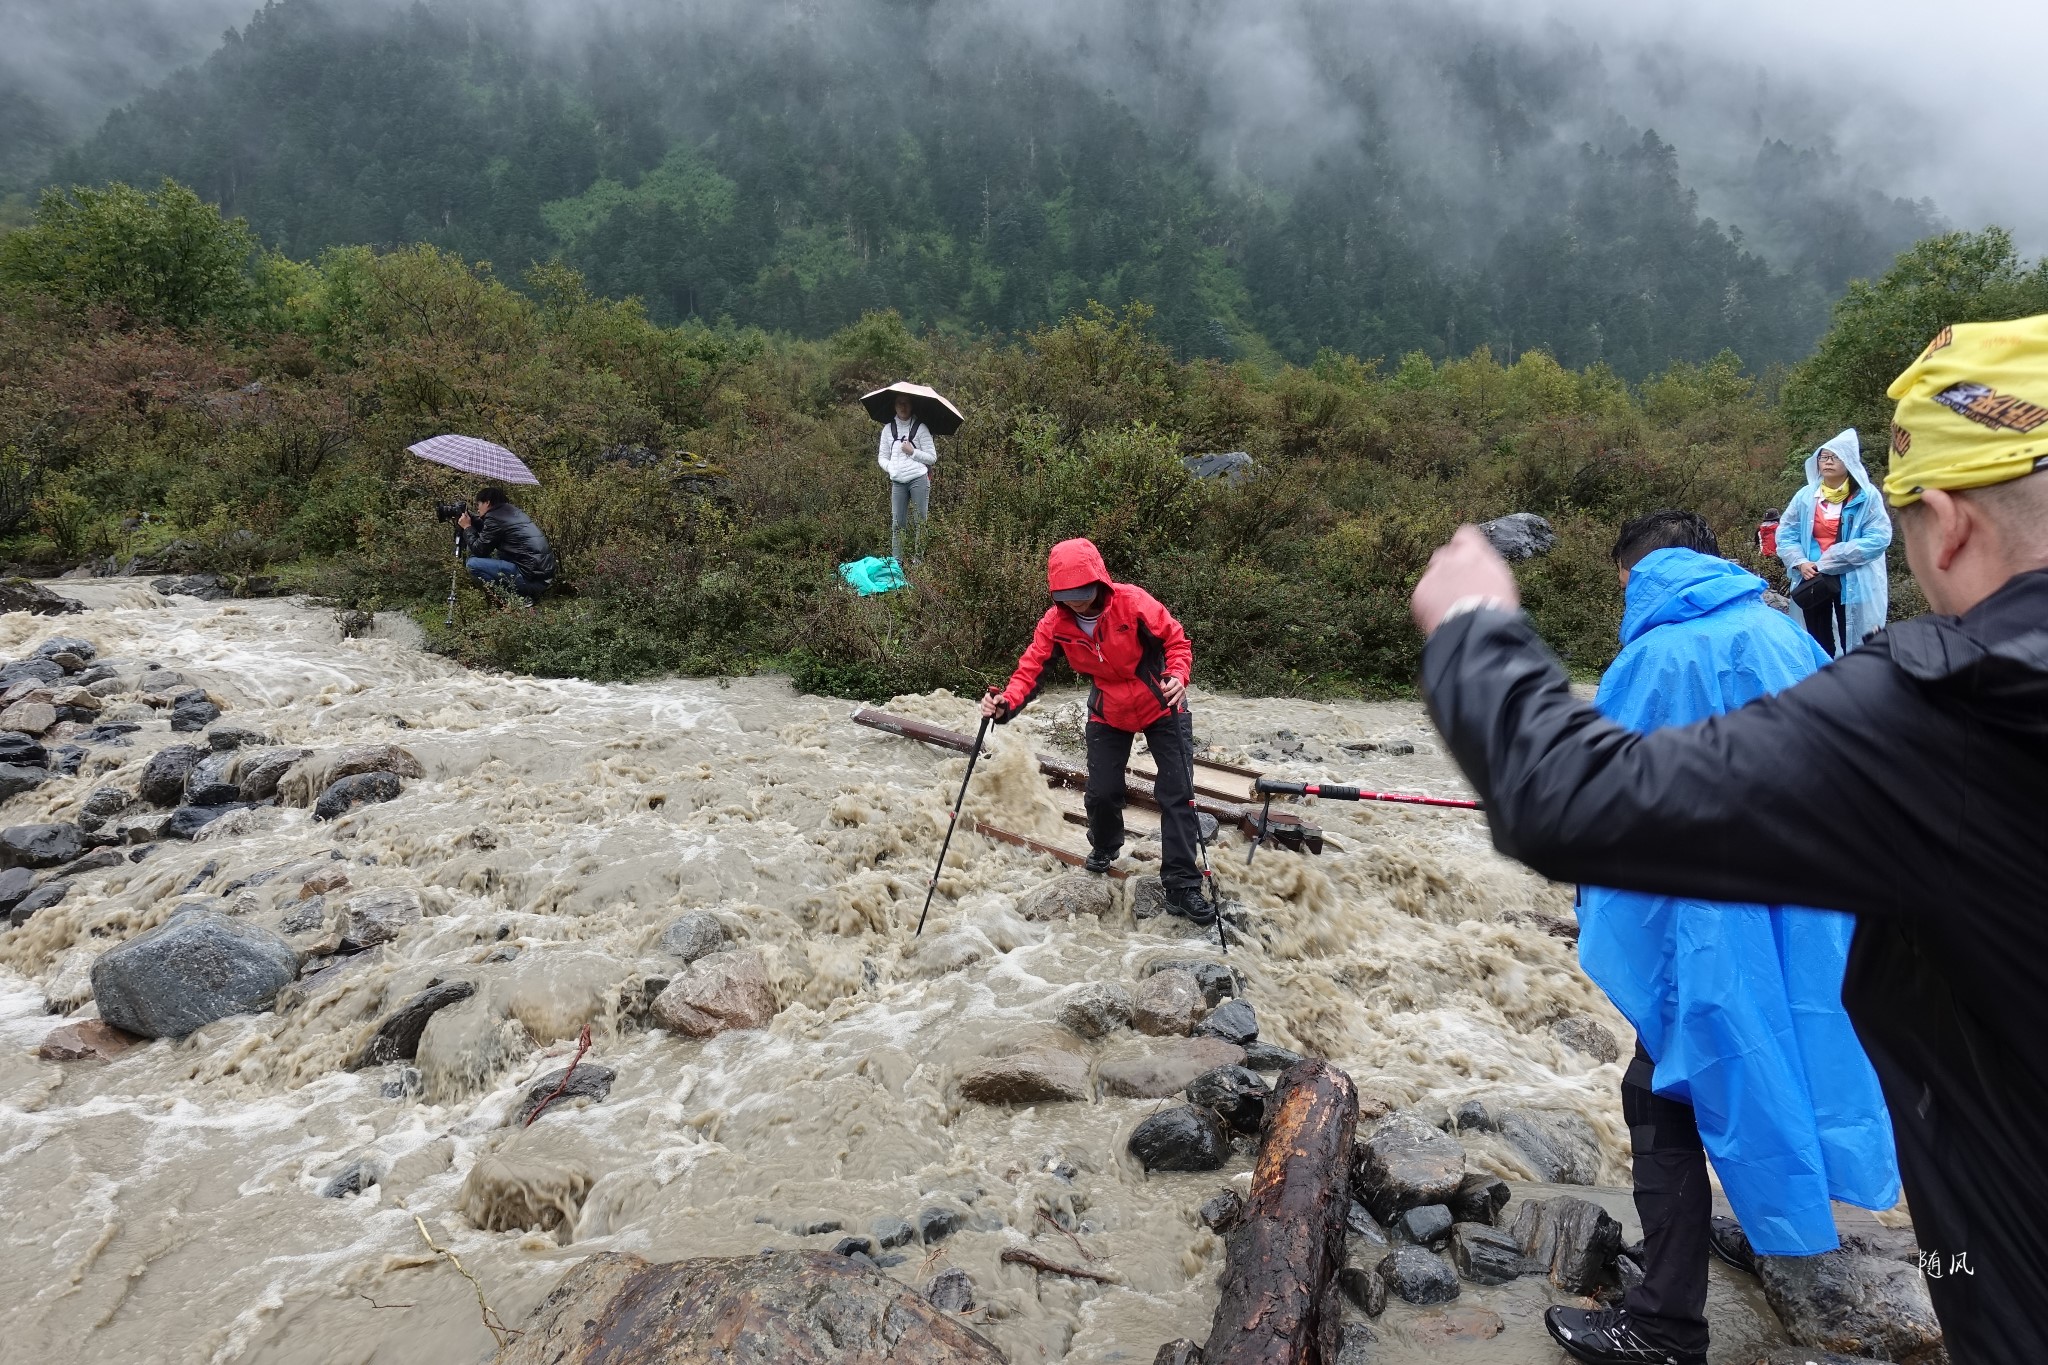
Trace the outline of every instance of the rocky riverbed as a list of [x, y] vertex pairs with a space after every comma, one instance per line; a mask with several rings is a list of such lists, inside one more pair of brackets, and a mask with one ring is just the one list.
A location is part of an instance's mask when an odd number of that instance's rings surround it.
[[[1494, 856], [1480, 816], [1448, 810], [1322, 804], [1306, 809], [1330, 834], [1323, 857], [1246, 849], [1226, 833], [1216, 858], [1244, 926], [1228, 955], [1178, 920], [1134, 914], [1133, 883], [1076, 887], [1051, 860], [965, 833], [957, 839], [925, 934], [912, 932], [965, 759], [847, 724], [848, 703], [796, 695], [777, 678], [613, 686], [474, 674], [419, 650], [401, 621], [346, 639], [331, 615], [291, 601], [204, 602], [114, 580], [62, 585], [89, 610], [59, 617], [0, 615], [0, 659], [23, 660], [56, 635], [91, 643], [16, 723], [36, 726], [0, 826], [58, 828], [13, 862], [18, 924], [0, 933], [0, 1259], [10, 1283], [0, 1327], [21, 1359], [329, 1362], [484, 1360], [583, 1256], [610, 1251], [651, 1260], [835, 1250], [931, 1298], [1015, 1361], [1149, 1361], [1163, 1341], [1205, 1336], [1223, 1244], [1203, 1206], [1248, 1182], [1250, 1140], [1219, 1122], [1205, 1157], [1148, 1171], [1127, 1147], [1198, 1076], [1224, 1116], [1255, 1098], [1231, 1066], [1327, 1056], [1355, 1078], [1366, 1114], [1438, 1133], [1464, 1174], [1568, 1184], [1620, 1217], [1615, 1243], [1636, 1235], [1624, 1198], [1627, 1144], [1616, 1095], [1628, 1029], [1573, 965], [1571, 895]], [[1197, 736], [1214, 754], [1284, 774], [1459, 795], [1463, 788], [1416, 705], [1237, 699], [1196, 693]], [[1395, 1299], [1372, 1323], [1374, 1361], [1552, 1361], [1539, 1310], [1569, 1292], [1539, 1272], [1497, 1286], [1466, 1280], [1457, 1311]], [[1076, 739], [1071, 700], [1050, 699], [1003, 732], [975, 776], [968, 809], [1024, 834], [1065, 832], [1028, 755]], [[1752, 1281], [1716, 1271], [1716, 1361], [1752, 1360], [1784, 1337]], [[971, 702], [942, 694], [897, 700], [894, 710], [971, 730]], [[218, 1000], [164, 982], [201, 958]], [[1044, 1273], [1006, 1251], [1088, 1270], [1097, 1279]], [[1501, 1227], [1547, 1194], [1517, 1183]], [[1371, 1271], [1389, 1252], [1358, 1236], [1355, 1263]], [[1450, 1245], [1422, 1218], [1410, 1240]]]

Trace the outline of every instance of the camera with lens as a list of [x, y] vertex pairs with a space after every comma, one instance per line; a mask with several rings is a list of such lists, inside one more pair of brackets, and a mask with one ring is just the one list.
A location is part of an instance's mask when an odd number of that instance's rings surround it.
[[470, 510], [467, 504], [460, 502], [442, 502], [435, 505], [437, 520], [444, 523], [458, 520]]

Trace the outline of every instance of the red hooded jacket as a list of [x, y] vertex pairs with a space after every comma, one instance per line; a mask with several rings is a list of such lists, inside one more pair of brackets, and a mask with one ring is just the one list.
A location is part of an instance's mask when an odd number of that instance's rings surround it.
[[1072, 667], [1093, 682], [1088, 704], [1090, 718], [1129, 732], [1142, 731], [1169, 712], [1160, 687], [1168, 675], [1187, 683], [1192, 673], [1192, 650], [1182, 626], [1164, 606], [1139, 586], [1113, 582], [1098, 550], [1089, 540], [1076, 538], [1054, 545], [1048, 560], [1048, 588], [1055, 592], [1097, 583], [1109, 585], [1110, 595], [1091, 638], [1080, 626], [1072, 609], [1056, 603], [1038, 622], [1031, 642], [1000, 698], [1012, 713], [1030, 701], [1039, 692], [1043, 668], [1056, 648], [1061, 648]]

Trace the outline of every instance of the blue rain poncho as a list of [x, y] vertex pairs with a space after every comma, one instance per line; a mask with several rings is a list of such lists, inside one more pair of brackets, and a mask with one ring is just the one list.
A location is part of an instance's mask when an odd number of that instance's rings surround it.
[[861, 596], [876, 595], [908, 587], [909, 583], [896, 558], [872, 557], [840, 564], [838, 568], [839, 576]]
[[[1892, 524], [1879, 487], [1864, 468], [1857, 431], [1848, 428], [1811, 453], [1805, 461], [1806, 486], [1793, 496], [1780, 518], [1776, 548], [1792, 585], [1800, 583], [1799, 564], [1813, 562], [1823, 572], [1841, 576], [1847, 639], [1851, 648], [1885, 625], [1888, 613], [1888, 582], [1885, 553], [1892, 539]], [[1819, 551], [1813, 532], [1815, 496], [1821, 482], [1817, 462], [1822, 451], [1831, 451], [1842, 458], [1858, 488], [1844, 506], [1839, 540], [1823, 554]]]
[[[1876, 1077], [1840, 1002], [1841, 983], [1855, 920], [1848, 914], [1787, 906], [1729, 905], [1588, 887], [1581, 890], [1579, 951], [1583, 968], [1633, 1025], [1654, 1064], [1653, 1089], [1693, 1106], [1703, 1144], [1754, 1249], [1765, 1255], [1812, 1255], [1838, 1246], [1829, 1198], [1869, 1208], [1890, 1208], [1900, 1195], [1891, 1125]], [[1637, 563], [1627, 585], [1621, 653], [1602, 679], [1595, 704], [1610, 718], [1637, 731], [1693, 723], [1793, 685], [1826, 663], [1824, 652], [1804, 631], [1763, 602], [1764, 582], [1729, 561], [1687, 550], [1666, 548]], [[1831, 857], [1824, 824], [1815, 824], [1812, 857]], [[1803, 775], [1822, 792], [1830, 774]]]

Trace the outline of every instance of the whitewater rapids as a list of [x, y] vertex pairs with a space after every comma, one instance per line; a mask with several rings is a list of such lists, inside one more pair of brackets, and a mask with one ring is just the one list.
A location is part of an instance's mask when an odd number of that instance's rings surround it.
[[[459, 1257], [500, 1319], [514, 1327], [577, 1257], [610, 1248], [661, 1259], [832, 1244], [844, 1233], [793, 1230], [832, 1221], [861, 1236], [874, 1218], [964, 1200], [969, 1226], [893, 1270], [909, 1284], [957, 1266], [977, 1285], [976, 1326], [1018, 1361], [1147, 1361], [1165, 1339], [1205, 1336], [1223, 1251], [1195, 1209], [1244, 1170], [1147, 1177], [1123, 1152], [1124, 1137], [1159, 1101], [1109, 1099], [1006, 1111], [961, 1101], [953, 1079], [1005, 1033], [1043, 1024], [1075, 982], [1135, 982], [1146, 959], [1204, 952], [1200, 937], [1174, 920], [1029, 923], [1015, 908], [1065, 868], [968, 833], [958, 837], [922, 942], [911, 934], [965, 759], [847, 723], [851, 703], [798, 695], [775, 678], [603, 685], [476, 673], [420, 650], [402, 621], [344, 640], [331, 614], [289, 601], [202, 603], [118, 580], [58, 585], [93, 608], [81, 617], [0, 616], [0, 657], [18, 657], [56, 633], [94, 640], [103, 656], [162, 662], [227, 703], [226, 720], [306, 748], [398, 743], [426, 768], [398, 800], [320, 825], [304, 809], [262, 809], [134, 865], [86, 875], [68, 898], [0, 940], [0, 1232], [6, 1356], [32, 1361], [393, 1362], [484, 1360], [495, 1347], [471, 1283], [424, 1244], [420, 1225]], [[1322, 858], [1266, 850], [1247, 873], [1242, 840], [1226, 833], [1217, 862], [1257, 941], [1231, 948], [1268, 1041], [1339, 1062], [1378, 1108], [1466, 1099], [1578, 1109], [1600, 1135], [1611, 1182], [1626, 1181], [1617, 1067], [1569, 1049], [1548, 1026], [1574, 1014], [1630, 1035], [1551, 929], [1570, 918], [1571, 893], [1496, 857], [1475, 813], [1325, 803], [1305, 808], [1333, 840]], [[218, 894], [258, 910], [333, 869], [355, 890], [413, 889], [427, 913], [394, 943], [345, 963], [275, 1012], [232, 1018], [102, 1063], [38, 1061], [33, 1049], [62, 1019], [45, 1008], [60, 968], [160, 920], [181, 894]], [[1197, 736], [1222, 758], [1240, 758], [1287, 728], [1325, 762], [1260, 762], [1272, 773], [1463, 795], [1418, 706], [1219, 697], [1196, 690]], [[767, 958], [782, 1008], [770, 1029], [689, 1042], [633, 1022], [646, 982], [682, 972], [658, 945], [668, 922], [702, 907]], [[396, 1069], [343, 1070], [378, 1018], [434, 977], [477, 980], [466, 1032], [438, 1029], [420, 1095], [384, 1096]], [[1023, 832], [1063, 832], [1028, 752], [1054, 746], [1055, 697], [1003, 731], [975, 776], [969, 809]], [[5, 823], [69, 818], [94, 786], [133, 784], [149, 754], [177, 738], [158, 719], [128, 748], [95, 749], [86, 772], [11, 801]], [[507, 1123], [530, 1080], [564, 1065], [584, 1024], [617, 1081], [602, 1104], [557, 1108], [526, 1130]], [[1065, 1217], [1114, 1286], [1070, 1282], [997, 1261], [1007, 1244], [1081, 1255], [1040, 1213]], [[971, 731], [971, 701], [942, 693], [897, 700], [892, 709]], [[322, 1199], [322, 1184], [357, 1159], [384, 1173], [363, 1195]], [[522, 1200], [557, 1211], [555, 1230], [484, 1231]], [[1471, 1147], [1475, 1163], [1527, 1179], [1514, 1153], [1496, 1141]], [[1339, 743], [1412, 741], [1413, 753], [1345, 753]]]

